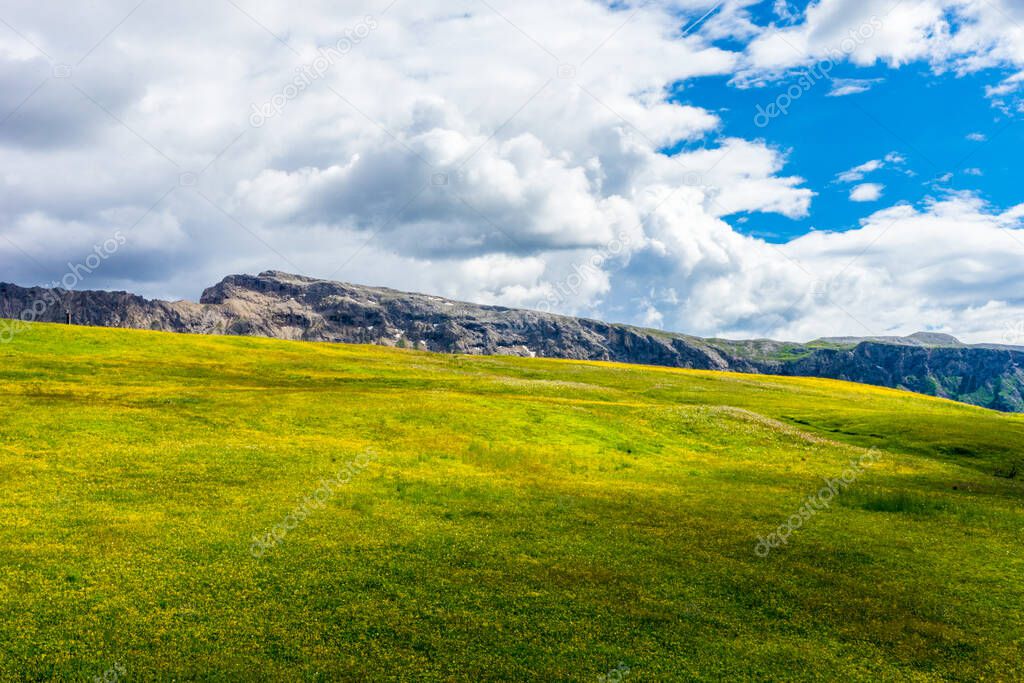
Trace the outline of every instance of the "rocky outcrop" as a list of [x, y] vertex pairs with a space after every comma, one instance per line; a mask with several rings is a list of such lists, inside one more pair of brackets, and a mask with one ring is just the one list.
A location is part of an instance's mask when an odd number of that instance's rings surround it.
[[[68, 312], [76, 324], [204, 334], [249, 335], [296, 340], [382, 344], [451, 353], [529, 356], [626, 362], [677, 367], [834, 378], [898, 388], [960, 400], [1004, 411], [1024, 411], [1024, 348], [967, 346], [948, 336], [920, 334], [905, 338], [827, 339], [804, 345], [766, 340], [741, 341], [713, 340], [532, 311], [471, 304], [432, 296], [327, 281], [272, 271], [255, 276], [232, 275], [205, 291], [198, 303], [150, 300], [125, 292], [70, 292], [0, 285], [0, 317], [43, 322], [65, 322]], [[12, 332], [10, 322], [0, 335]]]
[[857, 344], [851, 349], [817, 349], [805, 357], [766, 370], [788, 375], [826, 377], [896, 388], [948, 398], [1003, 411], [1024, 412], [1024, 351], [1017, 349], [961, 345], [921, 346], [866, 341]]

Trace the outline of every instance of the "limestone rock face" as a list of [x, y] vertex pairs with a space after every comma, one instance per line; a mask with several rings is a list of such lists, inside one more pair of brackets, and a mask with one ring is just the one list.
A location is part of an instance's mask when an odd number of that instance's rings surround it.
[[69, 311], [75, 324], [202, 334], [248, 335], [294, 340], [379, 344], [450, 353], [527, 356], [627, 362], [676, 367], [832, 378], [905, 389], [1005, 411], [1024, 411], [1024, 348], [992, 345], [966, 346], [947, 334], [921, 333], [907, 337], [869, 338], [832, 338], [804, 344], [760, 340], [738, 341], [709, 339], [531, 311], [458, 302], [427, 295], [334, 282], [269, 270], [258, 275], [233, 275], [205, 290], [199, 302], [149, 300], [126, 292], [57, 291], [0, 284], [0, 317], [43, 322], [64, 322]]

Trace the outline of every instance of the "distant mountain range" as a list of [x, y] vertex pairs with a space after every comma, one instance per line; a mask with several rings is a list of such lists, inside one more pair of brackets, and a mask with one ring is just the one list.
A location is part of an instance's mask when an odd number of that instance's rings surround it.
[[804, 344], [763, 340], [740, 341], [702, 338], [630, 326], [524, 310], [459, 302], [433, 296], [327, 281], [269, 270], [257, 276], [233, 274], [204, 292], [199, 302], [149, 300], [126, 292], [59, 291], [0, 284], [0, 318], [66, 323], [68, 314], [76, 324], [203, 334], [244, 335], [311, 341], [383, 344], [450, 353], [529, 356], [610, 361], [738, 372], [831, 378], [896, 388], [948, 398], [1001, 411], [1024, 412], [1024, 348], [991, 344], [967, 345], [948, 335], [921, 332], [908, 337], [826, 338]]

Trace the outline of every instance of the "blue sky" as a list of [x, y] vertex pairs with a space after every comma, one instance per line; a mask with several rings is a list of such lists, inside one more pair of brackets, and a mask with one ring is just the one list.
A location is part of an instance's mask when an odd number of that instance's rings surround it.
[[[755, 88], [731, 85], [732, 75], [701, 78], [673, 86], [672, 101], [706, 107], [722, 117], [721, 135], [760, 139], [786, 153], [786, 172], [802, 176], [816, 193], [808, 216], [794, 219], [760, 212], [731, 221], [739, 231], [779, 243], [815, 229], [842, 231], [856, 228], [862, 218], [896, 201], [916, 203], [954, 189], [971, 191], [1001, 207], [1022, 201], [1018, 164], [1024, 153], [1024, 126], [1018, 126], [1020, 115], [1007, 115], [984, 96], [985, 88], [1005, 74], [991, 72], [958, 76], [952, 73], [936, 75], [926, 66], [910, 65], [895, 69], [884, 66], [862, 67], [842, 63], [833, 70], [830, 79], [821, 79], [794, 102], [787, 115], [772, 119], [765, 127], [756, 126], [755, 115], [799, 80], [800, 70], [788, 77]], [[866, 174], [862, 181], [885, 185], [882, 200], [858, 203], [850, 201], [849, 194], [855, 183], [838, 181], [839, 174], [872, 160], [882, 160], [893, 152], [906, 160]], [[830, 96], [838, 81], [853, 79], [871, 81], [868, 91], [844, 96]], [[680, 144], [678, 150], [695, 146]]]

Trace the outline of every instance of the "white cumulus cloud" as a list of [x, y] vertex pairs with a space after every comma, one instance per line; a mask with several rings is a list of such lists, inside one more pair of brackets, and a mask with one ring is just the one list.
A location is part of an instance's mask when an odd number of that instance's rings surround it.
[[871, 202], [876, 201], [881, 198], [885, 186], [877, 183], [864, 183], [856, 186], [852, 189], [849, 195], [850, 200], [856, 202]]

